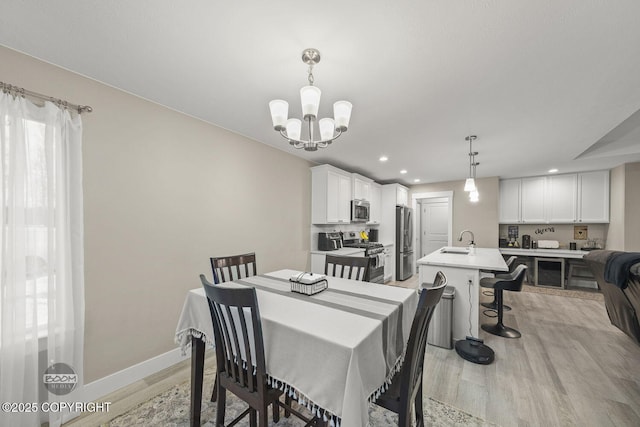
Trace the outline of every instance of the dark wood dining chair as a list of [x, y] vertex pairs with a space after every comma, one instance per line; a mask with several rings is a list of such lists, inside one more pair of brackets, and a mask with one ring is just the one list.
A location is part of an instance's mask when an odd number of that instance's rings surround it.
[[256, 263], [256, 257], [255, 253], [247, 253], [247, 254], [219, 257], [214, 257], [210, 258], [213, 273], [214, 283], [216, 284], [248, 277], [253, 276], [257, 274]]
[[[217, 284], [248, 277], [253, 276], [257, 274], [255, 252], [245, 254], [210, 258], [213, 275], [214, 284]], [[210, 401], [215, 402], [217, 398], [217, 380], [214, 380], [214, 385]]]
[[274, 424], [279, 421], [279, 410], [282, 406], [288, 413], [292, 413], [306, 422], [305, 427], [316, 424], [318, 420], [308, 419], [292, 408], [280, 402], [279, 398], [284, 392], [268, 385], [267, 378], [262, 328], [255, 288], [231, 288], [215, 285], [207, 281], [204, 275], [200, 276], [208, 301], [213, 324], [216, 354], [217, 397], [216, 426], [224, 426], [226, 403], [226, 392], [230, 391], [248, 404], [249, 408], [236, 417], [228, 426], [233, 426], [248, 414], [250, 418], [250, 426], [268, 427], [268, 406], [272, 404], [272, 415]]
[[330, 276], [350, 279], [364, 281], [366, 280], [369, 264], [369, 257], [342, 256], [330, 255], [326, 254], [324, 275], [330, 275]]
[[433, 287], [423, 287], [421, 293], [417, 309], [412, 323], [411, 330], [404, 361], [401, 370], [393, 377], [389, 387], [374, 403], [399, 415], [398, 427], [408, 427], [412, 425], [411, 414], [411, 407], [415, 404], [416, 427], [424, 426], [422, 383], [424, 358], [426, 346], [428, 328], [435, 308], [440, 300], [447, 282], [445, 275], [441, 272], [437, 272]]

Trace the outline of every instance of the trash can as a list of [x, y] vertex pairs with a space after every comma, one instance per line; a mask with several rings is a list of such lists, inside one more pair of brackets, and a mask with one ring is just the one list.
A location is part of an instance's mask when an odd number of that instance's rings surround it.
[[427, 339], [428, 344], [444, 348], [453, 349], [452, 338], [453, 302], [455, 295], [455, 288], [452, 286], [446, 286], [441, 299], [434, 311], [429, 328]]

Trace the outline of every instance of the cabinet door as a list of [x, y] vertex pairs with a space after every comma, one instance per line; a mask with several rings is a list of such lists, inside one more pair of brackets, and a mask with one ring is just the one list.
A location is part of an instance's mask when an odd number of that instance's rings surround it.
[[404, 206], [408, 206], [408, 189], [404, 187], [398, 186], [396, 192], [396, 204], [399, 205]]
[[311, 256], [311, 272], [314, 273], [320, 274], [324, 274], [324, 270], [326, 258], [326, 254], [322, 254], [312, 253]]
[[521, 179], [509, 179], [500, 181], [499, 202], [499, 223], [518, 223], [521, 221], [520, 212], [520, 197]]
[[371, 194], [370, 207], [370, 218], [369, 223], [374, 224], [379, 224], [381, 216], [381, 185], [373, 183], [371, 185], [371, 189], [370, 196]]
[[547, 196], [546, 201], [548, 222], [553, 223], [574, 223], [577, 219], [577, 174], [567, 174], [565, 175], [556, 175], [547, 177]]
[[353, 189], [354, 191], [353, 198], [359, 200], [364, 200], [371, 201], [371, 187], [370, 183], [361, 179], [353, 177], [354, 182]]
[[589, 223], [604, 223], [609, 222], [609, 171], [593, 171], [595, 172], [578, 173], [578, 201], [579, 209], [578, 222]]
[[339, 186], [337, 198], [338, 208], [338, 222], [342, 223], [346, 223], [350, 222], [351, 214], [351, 205], [350, 207], [351, 199], [351, 177], [340, 175], [338, 175], [339, 182], [338, 186]]
[[350, 223], [350, 218], [351, 178], [331, 171], [327, 171], [327, 223]]
[[545, 208], [545, 187], [546, 181], [545, 177], [536, 177], [534, 178], [523, 178], [521, 184], [521, 219], [523, 223], [546, 223]]

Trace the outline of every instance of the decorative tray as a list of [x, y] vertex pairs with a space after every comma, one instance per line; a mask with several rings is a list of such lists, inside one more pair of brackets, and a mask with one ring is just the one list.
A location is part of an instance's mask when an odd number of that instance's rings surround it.
[[328, 283], [324, 274], [302, 273], [290, 277], [291, 289], [292, 292], [300, 293], [306, 295], [314, 295], [324, 290], [328, 287]]

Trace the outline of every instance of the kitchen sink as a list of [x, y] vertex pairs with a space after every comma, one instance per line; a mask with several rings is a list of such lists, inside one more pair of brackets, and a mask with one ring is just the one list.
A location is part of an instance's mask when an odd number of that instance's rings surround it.
[[442, 248], [440, 252], [444, 254], [457, 254], [468, 255], [469, 253], [469, 249], [465, 248], [464, 248], [444, 247], [446, 248]]

